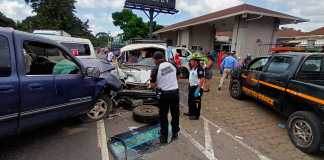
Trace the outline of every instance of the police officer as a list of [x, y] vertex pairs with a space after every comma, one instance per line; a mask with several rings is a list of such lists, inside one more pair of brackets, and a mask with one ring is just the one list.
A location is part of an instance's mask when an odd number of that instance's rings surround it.
[[161, 131], [159, 132], [161, 133], [160, 140], [161, 144], [165, 144], [168, 143], [168, 125], [169, 127], [168, 118], [168, 114], [169, 110], [171, 111], [172, 119], [171, 123], [172, 127], [172, 140], [178, 139], [178, 133], [180, 129], [179, 126], [179, 113], [180, 115], [179, 106], [179, 93], [177, 77], [177, 69], [174, 65], [170, 63], [165, 61], [165, 55], [161, 52], [156, 52], [153, 56], [156, 66], [156, 68], [152, 70], [151, 75], [151, 81], [150, 88], [157, 88], [161, 93], [159, 97], [159, 111]]
[[189, 112], [184, 114], [184, 115], [189, 116], [190, 120], [199, 120], [201, 108], [201, 98], [203, 94], [203, 90], [202, 88], [204, 84], [205, 80], [205, 72], [203, 68], [200, 64], [200, 60], [201, 60], [200, 56], [196, 54], [194, 54], [191, 59], [190, 62], [190, 66], [189, 83], [188, 102]]

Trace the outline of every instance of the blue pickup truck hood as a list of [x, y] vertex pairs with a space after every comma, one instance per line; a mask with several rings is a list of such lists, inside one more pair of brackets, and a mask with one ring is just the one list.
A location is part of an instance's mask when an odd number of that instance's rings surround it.
[[114, 91], [117, 91], [121, 89], [122, 85], [121, 81], [114, 75], [110, 73], [112, 72], [109, 72], [115, 69], [115, 68], [112, 64], [107, 61], [101, 59], [93, 58], [79, 58], [79, 59], [84, 67], [96, 67], [100, 70], [101, 74], [100, 77], [106, 80], [107, 85]]

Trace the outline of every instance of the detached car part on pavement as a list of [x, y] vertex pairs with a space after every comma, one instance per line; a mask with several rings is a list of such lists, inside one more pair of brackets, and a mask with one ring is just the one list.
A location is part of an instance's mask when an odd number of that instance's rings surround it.
[[282, 114], [289, 117], [288, 122], [288, 135], [295, 146], [305, 153], [316, 153], [320, 151], [324, 143], [324, 91], [324, 54], [308, 53], [292, 53], [278, 54], [270, 56], [256, 58], [247, 66], [233, 71], [230, 86], [230, 95], [236, 99], [241, 99], [247, 96], [252, 97], [262, 102]]

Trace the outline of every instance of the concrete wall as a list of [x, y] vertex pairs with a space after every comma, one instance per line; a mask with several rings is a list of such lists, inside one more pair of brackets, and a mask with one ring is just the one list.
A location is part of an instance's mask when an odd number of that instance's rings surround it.
[[202, 25], [201, 25], [188, 28], [181, 30], [159, 34], [158, 36], [161, 40], [165, 40], [172, 39], [173, 43], [173, 46], [185, 46], [190, 49], [191, 49], [192, 46], [201, 46], [204, 50], [208, 50], [212, 48], [215, 36], [214, 38], [215, 33], [212, 25], [206, 24]]
[[[255, 56], [259, 56], [264, 55], [269, 53], [269, 49], [273, 46], [270, 44], [275, 44], [276, 40], [275, 31], [279, 28], [275, 24], [275, 19], [270, 17], [263, 17], [259, 19], [255, 19], [250, 21], [247, 21], [240, 16], [236, 16], [234, 21], [232, 43], [232, 50], [237, 51], [237, 56], [244, 58], [249, 54]], [[177, 46], [187, 46], [190, 50], [192, 46], [201, 46], [204, 50], [208, 50], [212, 48], [214, 44], [215, 32], [214, 26], [210, 24], [202, 24], [181, 30], [159, 34], [163, 37], [170, 37], [173, 39], [177, 38]]]
[[180, 46], [184, 46], [188, 47], [190, 44], [189, 45], [190, 37], [190, 31], [189, 29], [186, 29], [178, 31], [178, 44], [176, 45]]
[[171, 46], [177, 46], [178, 40], [178, 32], [176, 31], [172, 32], [163, 33], [158, 35], [158, 38], [165, 41], [171, 40], [172, 42]]
[[207, 51], [213, 48], [213, 45], [215, 36], [213, 26], [208, 24], [204, 24], [204, 25], [195, 26], [190, 29], [191, 31], [190, 48], [193, 46], [200, 46], [204, 49], [203, 50]]
[[269, 49], [272, 47], [270, 44], [274, 44], [276, 41], [275, 32], [276, 28], [274, 24], [274, 19], [269, 17], [263, 17], [260, 19], [258, 19], [250, 21], [245, 21], [247, 20], [240, 18], [242, 17], [236, 17], [236, 20], [233, 31], [232, 47], [232, 51], [233, 50], [237, 51], [238, 56], [244, 58], [248, 54], [250, 54], [254, 56], [258, 56], [268, 54]]

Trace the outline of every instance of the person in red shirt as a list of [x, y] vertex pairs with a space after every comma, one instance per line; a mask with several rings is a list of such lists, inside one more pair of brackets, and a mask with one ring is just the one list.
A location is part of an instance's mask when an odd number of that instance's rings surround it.
[[224, 51], [220, 51], [218, 55], [217, 62], [217, 67], [221, 72], [221, 64], [224, 57], [225, 53]]
[[181, 63], [180, 54], [176, 52], [174, 55], [174, 61], [177, 67], [180, 67], [181, 65]]

